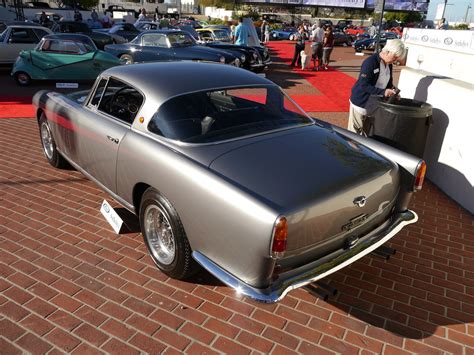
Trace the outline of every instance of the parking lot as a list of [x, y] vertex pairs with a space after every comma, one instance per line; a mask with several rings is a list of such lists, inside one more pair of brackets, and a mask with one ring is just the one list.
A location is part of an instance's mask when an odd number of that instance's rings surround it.
[[[412, 201], [411, 208], [419, 215], [419, 221], [403, 230], [388, 243], [398, 252], [387, 261], [375, 255], [369, 255], [324, 280], [339, 291], [327, 300], [307, 288], [292, 291], [278, 304], [262, 304], [243, 298], [204, 271], [186, 282], [169, 279], [156, 268], [148, 255], [134, 216], [119, 208], [129, 230], [117, 236], [99, 211], [103, 199], [107, 199], [115, 208], [120, 206], [78, 171], [53, 169], [43, 156], [35, 118], [0, 118], [0, 254], [1, 277], [0, 282], [0, 354], [61, 352], [82, 353], [182, 353], [341, 353], [439, 353], [474, 354], [474, 217], [428, 181]], [[277, 44], [273, 44], [274, 64], [266, 76], [281, 86], [313, 115], [340, 126], [346, 126], [350, 84], [358, 74], [362, 57], [355, 57], [351, 48], [337, 48], [332, 57], [334, 70], [316, 73], [290, 69]], [[35, 91], [52, 84], [19, 89], [4, 69], [0, 74], [0, 97], [30, 97]]]

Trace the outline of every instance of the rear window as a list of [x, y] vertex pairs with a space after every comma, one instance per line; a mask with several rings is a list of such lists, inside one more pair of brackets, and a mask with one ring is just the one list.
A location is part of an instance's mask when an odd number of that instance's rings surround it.
[[91, 42], [85, 41], [77, 41], [69, 40], [55, 39], [45, 38], [39, 46], [40, 50], [44, 52], [60, 53], [65, 54], [76, 54], [80, 55], [96, 51], [95, 45]]
[[296, 127], [314, 122], [290, 100], [278, 87], [271, 86], [267, 87], [213, 90], [187, 94], [173, 98], [163, 104], [156, 113], [148, 125], [149, 131], [170, 139], [191, 143], [208, 143], [243, 137], [275, 130]]

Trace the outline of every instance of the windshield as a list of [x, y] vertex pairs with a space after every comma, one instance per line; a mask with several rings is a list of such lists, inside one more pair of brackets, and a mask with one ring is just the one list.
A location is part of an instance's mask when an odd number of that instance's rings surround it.
[[177, 32], [175, 33], [169, 33], [168, 35], [168, 39], [172, 47], [183, 47], [190, 46], [195, 44], [195, 40], [188, 33], [182, 32]]
[[279, 87], [275, 86], [262, 87], [236, 88], [199, 92], [187, 94], [173, 98], [163, 104], [149, 123], [148, 129], [152, 132], [170, 139], [191, 143], [207, 143], [233, 139], [280, 129], [291, 128], [313, 123], [314, 122], [287, 97]]
[[5, 29], [2, 33], [1, 31], [0, 38], [0, 43], [4, 41], [6, 35], [7, 29]]
[[217, 39], [228, 39], [230, 38], [227, 32], [223, 30], [214, 30], [214, 34]]

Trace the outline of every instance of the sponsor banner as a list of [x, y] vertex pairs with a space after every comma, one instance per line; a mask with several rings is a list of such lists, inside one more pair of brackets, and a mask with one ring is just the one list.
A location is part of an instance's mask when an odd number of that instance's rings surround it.
[[313, 5], [317, 6], [336, 7], [358, 8], [364, 8], [365, 4], [365, 0], [302, 0], [302, 5]]
[[[415, 0], [411, 1], [403, 0], [385, 0], [384, 10], [401, 11], [409, 11], [426, 12], [428, 11], [429, 1], [423, 0]], [[376, 12], [381, 12], [383, 0], [367, 0], [366, 7], [369, 9], [375, 9]]]
[[436, 16], [435, 15], [435, 20], [440, 20], [443, 16], [444, 11], [445, 7], [445, 4], [443, 3], [441, 3], [437, 5]]
[[250, 0], [248, 1], [244, 0], [239, 1], [245, 3], [256, 3], [279, 4], [285, 4], [298, 5], [313, 6], [334, 7], [357, 8], [365, 8], [365, 0]]
[[403, 36], [403, 40], [408, 46], [411, 44], [454, 51], [469, 54], [474, 54], [474, 31], [440, 30], [407, 28]]

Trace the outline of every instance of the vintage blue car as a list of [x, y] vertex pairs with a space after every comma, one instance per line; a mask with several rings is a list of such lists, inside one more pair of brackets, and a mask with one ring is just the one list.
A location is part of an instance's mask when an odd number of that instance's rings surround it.
[[119, 58], [128, 65], [137, 62], [148, 62], [180, 60], [205, 61], [217, 62], [234, 65], [240, 67], [241, 65], [241, 59], [235, 55], [223, 50], [203, 46], [199, 45], [189, 33], [178, 30], [158, 30], [154, 31], [148, 31], [140, 33], [132, 42], [118, 45], [106, 45], [105, 51]]
[[292, 27], [288, 27], [288, 28], [275, 29], [270, 32], [270, 39], [273, 40], [290, 40], [291, 35], [292, 35], [297, 32], [297, 29], [296, 29]]
[[13, 67], [11, 74], [20, 86], [26, 86], [30, 84], [32, 80], [69, 80], [80, 81], [95, 80], [101, 72], [111, 67], [119, 65], [120, 61], [115, 57], [102, 51], [98, 50], [91, 38], [87, 36], [79, 34], [55, 34], [45, 36], [34, 50], [22, 51], [18, 57]]

